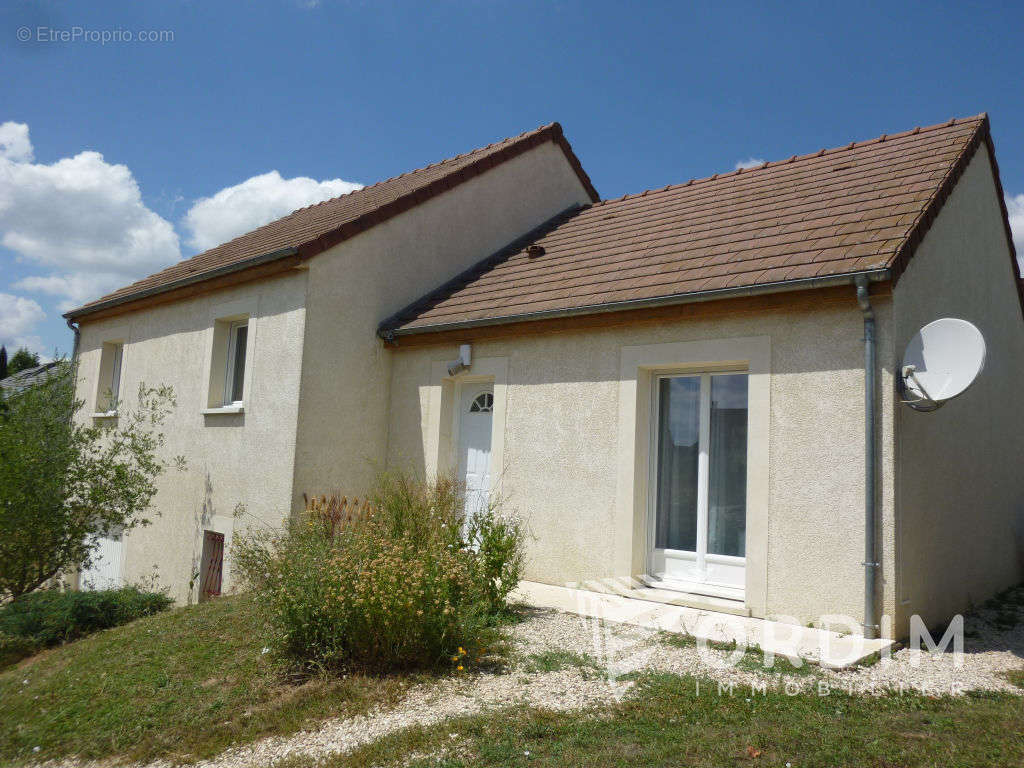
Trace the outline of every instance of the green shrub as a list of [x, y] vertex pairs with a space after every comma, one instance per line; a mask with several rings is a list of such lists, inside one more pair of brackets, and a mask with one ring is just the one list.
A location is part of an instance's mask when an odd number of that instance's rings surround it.
[[430, 484], [393, 474], [381, 476], [368, 504], [350, 504], [338, 499], [317, 499], [281, 533], [261, 532], [237, 537], [233, 557], [237, 571], [257, 594], [257, 602], [266, 608], [279, 650], [288, 658], [307, 667], [384, 671], [451, 664], [460, 667], [481, 656], [499, 635], [495, 625], [509, 591], [518, 583], [522, 559], [522, 536], [518, 523], [492, 508], [465, 519], [461, 487], [449, 477]]
[[142, 591], [135, 587], [125, 587], [120, 589], [96, 591], [69, 591], [47, 590], [26, 594], [0, 608], [0, 657], [10, 657], [14, 661], [36, 650], [71, 641], [99, 630], [123, 624], [160, 611], [171, 605], [173, 601], [163, 593]]
[[41, 648], [32, 638], [13, 636], [0, 633], [0, 669], [14, 664], [23, 659], [36, 653]]
[[489, 615], [497, 616], [507, 611], [507, 597], [520, 581], [523, 562], [523, 533], [518, 523], [505, 517], [495, 507], [488, 507], [470, 518], [467, 522], [466, 538], [476, 557], [471, 560], [475, 573], [475, 581], [482, 588]]

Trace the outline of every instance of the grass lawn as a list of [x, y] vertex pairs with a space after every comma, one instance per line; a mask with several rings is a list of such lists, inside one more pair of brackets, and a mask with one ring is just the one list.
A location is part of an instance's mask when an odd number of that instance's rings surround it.
[[[736, 688], [732, 695], [719, 695], [716, 684], [685, 677], [652, 674], [638, 677], [638, 690], [622, 703], [583, 712], [554, 713], [520, 708], [458, 719], [427, 728], [414, 727], [327, 762], [337, 768], [364, 766], [571, 766], [604, 767], [765, 765], [770, 766], [943, 766], [1024, 766], [1024, 697], [996, 694], [933, 698], [909, 695], [881, 698], [759, 692]], [[232, 744], [299, 730], [326, 718], [359, 714], [376, 705], [396, 703], [409, 686], [429, 679], [425, 676], [288, 680], [262, 649], [262, 635], [253, 605], [247, 598], [223, 598], [203, 605], [166, 612], [48, 651], [0, 673], [0, 764], [15, 764], [61, 757], [186, 760], [213, 756]], [[554, 649], [527, 657], [524, 666], [538, 673], [576, 667], [592, 679], [603, 674], [592, 658]], [[297, 758], [289, 763], [295, 767], [313, 764]], [[1024, 686], [1022, 675], [1013, 672], [1012, 681]]]
[[271, 733], [288, 733], [328, 717], [359, 713], [377, 704], [396, 701], [415, 678], [352, 678], [328, 680], [288, 681], [262, 650], [263, 644], [251, 602], [244, 598], [231, 597], [170, 611], [103, 632], [38, 655], [0, 673], [0, 762], [16, 763], [75, 754], [87, 759], [115, 755], [132, 759], [205, 757], [214, 755], [233, 742], [246, 742]]
[[[334, 768], [405, 765], [411, 768], [453, 768], [464, 766], [507, 766], [603, 768], [759, 766], [848, 766], [886, 768], [936, 765], [943, 768], [1024, 765], [1024, 698], [991, 694], [952, 699], [907, 695], [876, 699], [835, 693], [829, 695], [770, 693], [766, 695], [737, 688], [732, 696], [719, 693], [714, 683], [702, 683], [699, 694], [695, 678], [650, 674], [639, 679], [639, 694], [620, 704], [580, 713], [554, 713], [523, 709], [466, 718], [432, 727], [407, 730], [327, 763]], [[300, 759], [288, 762], [288, 768], [313, 765]]]

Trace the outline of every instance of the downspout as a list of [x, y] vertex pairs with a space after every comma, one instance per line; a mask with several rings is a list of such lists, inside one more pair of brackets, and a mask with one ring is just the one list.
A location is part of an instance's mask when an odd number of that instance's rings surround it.
[[862, 312], [864, 325], [865, 381], [865, 554], [863, 565], [865, 569], [863, 634], [868, 639], [875, 638], [878, 626], [875, 622], [875, 579], [877, 566], [875, 546], [876, 486], [875, 396], [876, 386], [876, 358], [875, 315], [870, 302], [867, 275], [857, 275], [854, 279], [858, 304]]
[[70, 318], [65, 318], [67, 325], [74, 335], [73, 348], [71, 358], [71, 369], [75, 380], [77, 383], [77, 367], [80, 339], [80, 330], [76, 321]]
[[[73, 422], [75, 411], [73, 406], [77, 392], [78, 381], [77, 372], [77, 367], [80, 339], [80, 329], [76, 321], [66, 317], [66, 324], [73, 333], [74, 337], [71, 359], [71, 366], [72, 386], [71, 391], [72, 407], [69, 413], [69, 422]], [[73, 570], [73, 576], [75, 585], [74, 591], [81, 589], [81, 565]], [[63, 572], [59, 583], [61, 591], [66, 591], [70, 589], [68, 580], [72, 577], [67, 573]]]
[[74, 333], [74, 339], [71, 360], [73, 367], [77, 362], [80, 339], [80, 330], [75, 320], [66, 317], [66, 323], [69, 328]]

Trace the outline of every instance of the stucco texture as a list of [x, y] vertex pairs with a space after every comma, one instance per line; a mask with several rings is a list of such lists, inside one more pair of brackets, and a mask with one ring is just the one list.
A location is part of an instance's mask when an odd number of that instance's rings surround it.
[[[132, 399], [140, 381], [173, 386], [179, 405], [166, 424], [166, 456], [184, 455], [188, 470], [163, 475], [151, 512], [152, 524], [125, 537], [123, 578], [131, 582], [153, 577], [179, 601], [196, 598], [204, 529], [225, 534], [224, 591], [231, 588], [230, 554], [233, 532], [250, 525], [277, 525], [302, 502], [302, 494], [341, 491], [349, 495], [365, 493], [385, 458], [390, 357], [375, 334], [379, 321], [569, 207], [590, 202], [586, 191], [558, 145], [548, 141], [319, 255], [289, 274], [98, 320], [85, 320], [81, 326], [78, 395], [88, 402], [81, 418], [90, 419], [99, 399], [103, 343], [124, 342], [121, 401]], [[202, 413], [222, 400], [227, 318], [249, 317], [243, 413]]]
[[[520, 513], [529, 531], [526, 578], [556, 585], [635, 577], [645, 571], [647, 492], [637, 467], [648, 407], [642, 385], [645, 353], [661, 366], [692, 365], [695, 359], [658, 359], [659, 350], [691, 350], [708, 369], [738, 360], [730, 350], [747, 349], [758, 359], [757, 404], [761, 441], [748, 451], [747, 608], [751, 614], [803, 623], [839, 613], [862, 620], [864, 572], [864, 323], [853, 290], [827, 293], [730, 313], [684, 309], [655, 321], [623, 322], [609, 316], [608, 325], [488, 338], [473, 343], [474, 366], [460, 379], [447, 378], [444, 364], [458, 354], [456, 344], [384, 346], [375, 335], [379, 321], [568, 207], [589, 200], [559, 148], [548, 142], [325, 252], [287, 275], [81, 325], [79, 396], [95, 407], [103, 343], [124, 341], [121, 399], [131, 401], [140, 381], [174, 386], [179, 406], [167, 425], [167, 455], [184, 454], [188, 468], [162, 476], [151, 525], [126, 536], [124, 577], [134, 581], [154, 575], [179, 601], [195, 596], [203, 529], [226, 534], [225, 589], [231, 589], [230, 542], [236, 530], [251, 524], [275, 525], [309, 493], [365, 494], [377, 470], [389, 466], [429, 475], [453, 465], [454, 408], [462, 381], [494, 380], [491, 478], [507, 507]], [[878, 322], [877, 601], [884, 635], [904, 637], [911, 612], [932, 624], [1020, 579], [1024, 552], [1021, 463], [1024, 458], [1024, 410], [1014, 404], [1024, 363], [1024, 330], [987, 150], [983, 147], [966, 171], [892, 293], [879, 289], [872, 298]], [[904, 345], [918, 327], [940, 316], [959, 316], [978, 324], [988, 341], [987, 367], [972, 389], [934, 414], [917, 414], [896, 402], [894, 377]], [[208, 414], [217, 319], [250, 317], [244, 413]]]
[[896, 495], [899, 551], [898, 596], [901, 617], [918, 613], [928, 627], [1024, 579], [1024, 410], [1019, 402], [1024, 365], [1024, 327], [991, 164], [986, 147], [982, 144], [894, 290], [894, 326], [892, 360], [898, 360], [911, 337], [922, 325], [941, 317], [958, 317], [974, 323], [985, 336], [987, 355], [983, 372], [965, 393], [932, 413], [918, 413], [902, 405], [896, 411], [898, 446]]
[[587, 194], [559, 147], [550, 141], [329, 250], [311, 261], [294, 488], [296, 505], [303, 492], [318, 493], [342, 490], [350, 495], [364, 493], [385, 462], [388, 425], [388, 393], [391, 357], [375, 335], [379, 322], [487, 256], [571, 206], [589, 202]]
[[[139, 383], [172, 385], [178, 405], [165, 424], [166, 456], [183, 455], [187, 460], [185, 472], [170, 468], [158, 481], [159, 490], [148, 515], [153, 524], [133, 530], [124, 539], [124, 578], [131, 583], [153, 578], [180, 602], [196, 596], [204, 529], [225, 533], [224, 589], [231, 588], [230, 545], [234, 531], [255, 524], [279, 525], [289, 510], [304, 322], [305, 272], [102, 320], [82, 323], [79, 359], [79, 396], [89, 401], [79, 417], [90, 421], [103, 342], [124, 340], [121, 387], [122, 410], [135, 406]], [[212, 340], [216, 318], [241, 314], [250, 314], [244, 413], [204, 415], [208, 397]], [[236, 518], [233, 511], [241, 503], [246, 513]]]
[[[622, 549], [645, 551], [646, 541], [634, 548], [638, 516], [647, 515], [644, 503], [625, 510], [615, 509], [621, 462], [632, 462], [633, 456], [620, 456], [620, 385], [623, 348], [641, 345], [763, 337], [770, 339], [770, 428], [767, 502], [747, 514], [760, 517], [767, 532], [763, 553], [767, 562], [764, 604], [751, 607], [754, 615], [787, 616], [802, 622], [838, 612], [860, 617], [863, 603], [864, 458], [862, 317], [850, 289], [850, 299], [807, 310], [672, 320], [656, 323], [475, 342], [472, 354], [481, 358], [508, 359], [504, 423], [493, 426], [503, 431], [503, 466], [497, 469], [506, 506], [521, 515], [530, 529], [526, 578], [553, 584], [635, 576], [644, 569], [636, 556], [623, 560]], [[391, 385], [389, 464], [430, 473], [431, 444], [431, 406], [431, 368], [457, 354], [455, 345], [396, 350]], [[885, 298], [877, 300], [883, 344], [891, 345], [885, 321], [889, 304]], [[881, 485], [891, 489], [891, 454], [883, 451]], [[882, 529], [891, 529], [891, 504], [882, 503]], [[880, 443], [892, 427], [883, 419]], [[891, 382], [891, 371], [882, 371], [882, 380]]]

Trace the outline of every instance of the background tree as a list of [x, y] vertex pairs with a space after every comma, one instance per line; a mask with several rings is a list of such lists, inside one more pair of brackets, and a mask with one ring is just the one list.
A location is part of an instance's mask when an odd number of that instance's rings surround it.
[[8, 366], [7, 361], [7, 354], [5, 346], [0, 346], [0, 379], [6, 378], [8, 374], [7, 373]]
[[32, 352], [25, 347], [21, 347], [9, 358], [7, 369], [7, 375], [10, 376], [29, 368], [35, 367], [40, 365], [40, 359], [38, 354]]
[[4, 408], [0, 416], [0, 596], [14, 598], [34, 590], [65, 570], [88, 566], [99, 536], [149, 523], [144, 516], [157, 489], [155, 481], [171, 462], [184, 466], [180, 456], [169, 462], [160, 457], [165, 438], [159, 428], [175, 403], [172, 388], [139, 386], [137, 406], [122, 411], [115, 426], [90, 426], [77, 423], [72, 417], [85, 403], [74, 400], [74, 374], [69, 363], [62, 363], [47, 380], [16, 393], [4, 395]]

